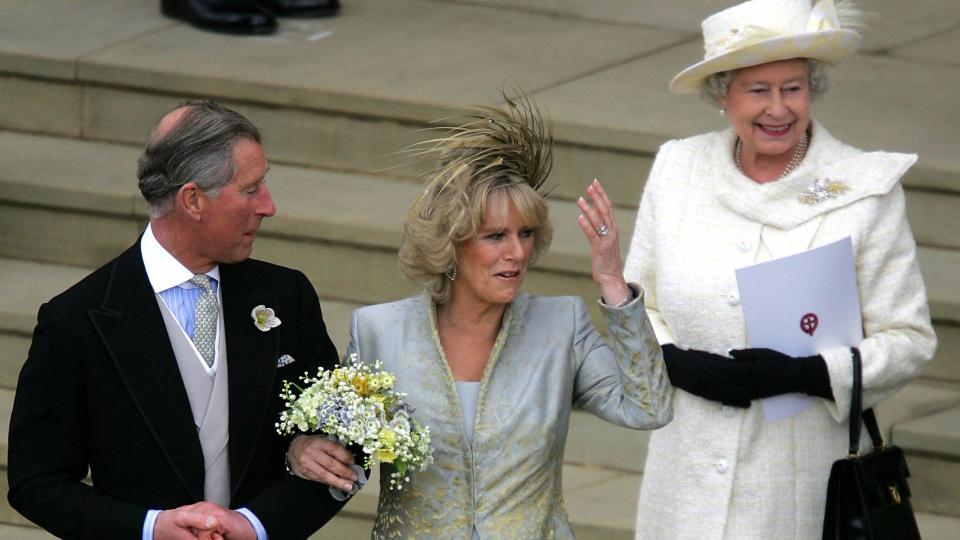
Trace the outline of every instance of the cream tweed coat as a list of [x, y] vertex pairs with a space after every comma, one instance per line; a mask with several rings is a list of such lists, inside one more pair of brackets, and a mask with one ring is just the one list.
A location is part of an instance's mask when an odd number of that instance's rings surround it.
[[[915, 244], [906, 219], [904, 193], [898, 180], [917, 159], [915, 155], [862, 151], [838, 142], [819, 124], [815, 123], [810, 147], [799, 167], [784, 180], [763, 184], [755, 183], [737, 171], [731, 157], [735, 138], [732, 129], [665, 143], [658, 153], [643, 196], [625, 270], [627, 279], [643, 285], [648, 311], [659, 342], [720, 353], [748, 346], [733, 269], [796, 253], [849, 236], [853, 239], [865, 337], [860, 346], [864, 362], [864, 406], [873, 406], [889, 396], [918, 374], [934, 352], [936, 341], [931, 325], [925, 289], [917, 264]], [[679, 390], [674, 393], [675, 418], [670, 425], [652, 434], [639, 501], [636, 531], [638, 539], [819, 539], [827, 480], [832, 462], [846, 454], [852, 367], [848, 348], [821, 351], [828, 366], [835, 402], [825, 400], [789, 419], [765, 424], [758, 402], [748, 409], [731, 408]], [[846, 184], [847, 192], [815, 205], [801, 204], [798, 196], [822, 176]]]

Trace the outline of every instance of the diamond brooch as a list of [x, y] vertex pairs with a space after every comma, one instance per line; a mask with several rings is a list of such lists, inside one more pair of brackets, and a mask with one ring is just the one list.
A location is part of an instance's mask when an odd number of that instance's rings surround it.
[[812, 205], [821, 203], [837, 195], [841, 194], [846, 190], [846, 186], [842, 182], [829, 180], [828, 178], [819, 178], [804, 192], [800, 196], [800, 201], [804, 204]]

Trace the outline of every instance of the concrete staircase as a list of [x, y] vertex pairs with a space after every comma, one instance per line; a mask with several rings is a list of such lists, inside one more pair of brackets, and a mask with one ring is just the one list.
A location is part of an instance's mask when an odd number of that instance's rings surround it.
[[[394, 152], [431, 134], [422, 130], [430, 120], [455, 115], [463, 105], [492, 103], [501, 87], [519, 84], [551, 113], [557, 139], [552, 210], [557, 230], [552, 250], [532, 271], [526, 288], [536, 293], [595, 295], [586, 247], [575, 221], [574, 199], [590, 179], [598, 176], [618, 205], [624, 244], [631, 238], [633, 216], [653, 155], [664, 140], [723, 127], [723, 120], [697, 100], [673, 97], [664, 90], [671, 75], [700, 56], [698, 25], [703, 16], [731, 3], [724, 0], [701, 0], [688, 7], [648, 0], [625, 4], [616, 0], [511, 2], [507, 0], [370, 0], [345, 2], [344, 12], [334, 19], [283, 20], [278, 36], [242, 39], [200, 32], [161, 17], [155, 2], [140, 0], [86, 0], [82, 7], [68, 0], [9, 0], [0, 7], [0, 301], [0, 412], [4, 427], [39, 305], [133, 242], [146, 223], [146, 208], [135, 187], [135, 159], [150, 127], [182, 98], [212, 97], [246, 114], [263, 129], [272, 169], [268, 180], [279, 214], [265, 223], [253, 255], [303, 269], [318, 289], [333, 340], [344, 349], [350, 311], [358, 305], [400, 298], [415, 291], [397, 271], [396, 252], [403, 213], [418, 191], [417, 176], [424, 167], [405, 164]], [[922, 377], [879, 408], [887, 435], [908, 451], [914, 496], [925, 538], [954, 538], [960, 519], [960, 240], [960, 157], [956, 127], [960, 120], [953, 89], [960, 86], [960, 60], [942, 50], [960, 46], [960, 3], [934, 0], [917, 7], [909, 0], [894, 0], [878, 8], [881, 24], [868, 37], [864, 54], [844, 62], [832, 74], [834, 87], [813, 111], [838, 138], [861, 147], [919, 152], [921, 160], [906, 178], [908, 214], [916, 239], [941, 347]], [[565, 499], [579, 538], [629, 539], [648, 435], [615, 428], [582, 413], [574, 416], [566, 458]], [[367, 488], [317, 538], [360, 538], [368, 535], [377, 490]], [[0, 538], [47, 538], [5, 505], [0, 503]], [[0, 474], [0, 487], [6, 487], [5, 445]]]

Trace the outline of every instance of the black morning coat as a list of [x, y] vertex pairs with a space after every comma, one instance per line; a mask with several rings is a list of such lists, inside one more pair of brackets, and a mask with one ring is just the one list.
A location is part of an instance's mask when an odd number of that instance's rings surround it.
[[[146, 274], [138, 243], [41, 307], [28, 356], [20, 375], [9, 429], [9, 503], [23, 515], [60, 538], [95, 539], [140, 539], [147, 509], [169, 509], [203, 500], [204, 466], [200, 443], [179, 369], [153, 292]], [[220, 264], [229, 382], [229, 449], [232, 508], [247, 507], [261, 520], [271, 540], [304, 539], [330, 519], [345, 504], [332, 499], [326, 486], [287, 475], [284, 462], [289, 440], [274, 429], [284, 402], [279, 398], [283, 380], [337, 364], [337, 353], [327, 334], [315, 289], [301, 272], [250, 259], [239, 264]], [[260, 304], [274, 309], [283, 324], [264, 333], [255, 327], [250, 311]], [[277, 368], [277, 359], [287, 353], [295, 362]], [[89, 470], [93, 486], [81, 483]]]

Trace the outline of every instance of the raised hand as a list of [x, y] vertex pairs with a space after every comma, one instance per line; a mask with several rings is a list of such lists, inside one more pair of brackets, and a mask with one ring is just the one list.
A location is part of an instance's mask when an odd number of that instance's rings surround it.
[[633, 295], [623, 278], [619, 247], [619, 229], [614, 217], [612, 204], [603, 189], [599, 181], [595, 179], [585, 190], [590, 198], [589, 204], [583, 197], [578, 198], [577, 204], [582, 213], [577, 220], [590, 244], [591, 252], [593, 280], [600, 286], [603, 299], [607, 305], [616, 306]]

